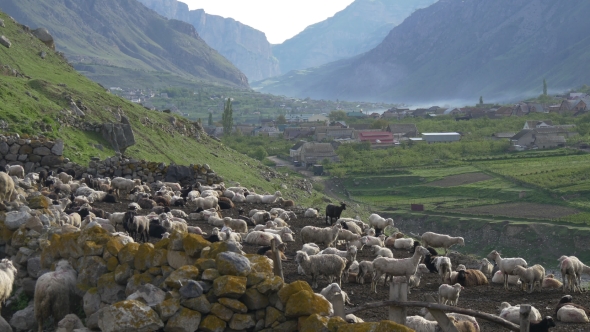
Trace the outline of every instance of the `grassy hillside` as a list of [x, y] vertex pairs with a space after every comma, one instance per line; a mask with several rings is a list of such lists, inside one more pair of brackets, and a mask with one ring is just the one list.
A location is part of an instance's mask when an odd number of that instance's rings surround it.
[[[8, 124], [7, 132], [34, 135], [41, 133], [41, 128], [49, 129], [44, 135], [54, 138], [63, 138], [65, 143], [65, 156], [78, 163], [87, 164], [90, 157], [97, 156], [102, 158], [115, 154], [107, 143], [96, 132], [86, 132], [60, 124], [56, 118], [66, 118], [64, 110], [69, 109], [68, 96], [76, 101], [80, 99], [88, 109], [84, 121], [92, 123], [116, 122], [115, 115], [118, 109], [130, 119], [135, 135], [137, 144], [127, 149], [126, 155], [140, 159], [177, 164], [206, 163], [227, 180], [238, 181], [243, 185], [271, 192], [280, 189], [286, 197], [297, 197], [299, 202], [310, 202], [321, 198], [316, 192], [312, 195], [296, 189], [296, 184], [302, 181], [294, 175], [276, 174], [259, 162], [205, 137], [199, 141], [183, 135], [172, 127], [169, 120], [172, 115], [148, 110], [107, 92], [100, 86], [74, 70], [60, 55], [47, 47], [12, 21], [6, 14], [0, 12], [0, 19], [4, 20], [6, 27], [0, 29], [0, 34], [4, 35], [13, 43], [11, 48], [0, 47], [0, 119]], [[191, 126], [187, 120], [175, 117], [176, 121]], [[25, 76], [14, 77], [12, 68]], [[46, 52], [45, 60], [40, 57], [40, 52]], [[98, 144], [104, 146], [103, 150], [96, 148]], [[287, 188], [282, 187], [283, 182]]]

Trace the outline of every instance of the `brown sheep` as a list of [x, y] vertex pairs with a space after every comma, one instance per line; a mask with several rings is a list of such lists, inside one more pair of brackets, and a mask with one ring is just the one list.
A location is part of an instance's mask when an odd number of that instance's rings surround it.
[[150, 209], [150, 210], [159, 205], [154, 201], [154, 200], [142, 198], [137, 202], [139, 206], [143, 209]]
[[461, 284], [461, 286], [466, 287], [470, 287], [482, 285], [487, 285], [488, 283], [487, 277], [479, 270], [471, 269], [463, 270], [458, 271], [457, 278], [457, 283]]
[[220, 209], [222, 209], [226, 210], [234, 208], [235, 206], [232, 200], [226, 197], [220, 197], [218, 200], [218, 204]]
[[291, 207], [295, 206], [295, 202], [292, 200], [283, 200], [282, 202], [282, 206], [285, 207]]
[[15, 186], [13, 179], [6, 173], [4, 172], [0, 172], [0, 201], [11, 201], [11, 197], [12, 197]]
[[562, 282], [556, 279], [555, 279], [553, 274], [548, 274], [543, 280], [542, 284], [542, 288], [559, 289], [563, 287], [563, 286]]
[[164, 207], [170, 206], [170, 199], [164, 196], [156, 196], [152, 199], [156, 202], [157, 205], [162, 206], [166, 206]]

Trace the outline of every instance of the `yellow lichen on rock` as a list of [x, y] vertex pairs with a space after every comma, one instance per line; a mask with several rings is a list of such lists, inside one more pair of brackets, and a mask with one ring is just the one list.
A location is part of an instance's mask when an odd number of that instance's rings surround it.
[[353, 324], [347, 324], [339, 326], [337, 332], [412, 332], [415, 331], [403, 325], [398, 324], [391, 321], [382, 321], [380, 322], [369, 322]]
[[119, 237], [115, 237], [113, 238], [112, 238], [107, 242], [106, 247], [107, 250], [111, 255], [116, 256], [118, 255], [119, 251], [125, 247], [125, 244], [123, 238]]
[[279, 298], [282, 304], [285, 305], [291, 296], [296, 293], [303, 290], [306, 290], [313, 293], [313, 290], [307, 282], [303, 281], [296, 281], [292, 283], [285, 285], [284, 286], [278, 293]]
[[307, 290], [303, 290], [290, 296], [285, 309], [285, 316], [289, 318], [296, 318], [302, 316], [306, 316], [314, 314], [318, 314], [324, 316], [330, 315], [332, 307], [331, 305], [324, 297]]
[[331, 316], [328, 322], [328, 330], [331, 332], [337, 332], [338, 328], [342, 325], [344, 325], [348, 324], [342, 317], [336, 316]]
[[188, 279], [197, 280], [199, 273], [199, 269], [195, 266], [187, 265], [180, 268], [173, 272], [166, 278], [165, 283], [167, 287], [178, 289], [181, 287], [182, 280]]
[[266, 273], [269, 277], [274, 275], [273, 270], [273, 261], [269, 258], [265, 256], [253, 254], [248, 254], [244, 256], [250, 260], [252, 272]]
[[183, 240], [183, 248], [187, 255], [191, 257], [197, 258], [200, 256], [202, 249], [211, 245], [211, 243], [203, 238], [201, 235], [193, 234], [188, 234]]
[[107, 261], [107, 268], [109, 272], [115, 272], [116, 269], [119, 263], [117, 258], [115, 257], [110, 257]]
[[300, 326], [300, 332], [328, 332], [328, 323], [329, 319], [328, 317], [320, 316], [316, 314], [313, 314], [303, 321], [303, 322]]
[[214, 293], [217, 297], [221, 297], [238, 298], [246, 292], [246, 287], [247, 279], [244, 277], [231, 276], [228, 275], [217, 278], [213, 283], [213, 287]]
[[226, 329], [227, 323], [216, 316], [211, 314], [204, 318], [199, 326], [199, 331], [210, 332], [222, 332]]
[[133, 261], [134, 263], [134, 258], [139, 248], [140, 244], [138, 243], [128, 243], [119, 251], [117, 256], [120, 263], [120, 264], [124, 264], [126, 263], [130, 265], [130, 266], [134, 266]]
[[139, 247], [135, 255], [134, 262], [134, 269], [143, 272], [149, 269], [152, 265], [155, 250], [153, 244], [149, 243], [142, 243]]

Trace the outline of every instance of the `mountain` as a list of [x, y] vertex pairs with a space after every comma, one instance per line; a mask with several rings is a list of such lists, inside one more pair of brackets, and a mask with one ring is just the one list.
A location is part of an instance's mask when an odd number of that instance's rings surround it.
[[207, 14], [203, 9], [191, 10], [185, 3], [174, 0], [138, 0], [143, 4], [163, 16], [187, 22], [193, 25], [201, 37], [213, 48], [223, 55], [246, 75], [250, 81], [256, 81], [280, 74], [278, 62], [272, 55], [271, 46], [263, 32], [229, 18]]
[[[192, 80], [214, 82], [226, 85], [248, 88], [247, 78], [226, 59], [210, 47], [200, 37], [192, 25], [176, 20], [169, 20], [157, 14], [135, 0], [3, 0], [0, 4], [0, 9], [31, 28], [42, 27], [47, 28], [53, 36], [58, 50], [62, 51], [76, 67], [83, 70], [92, 78], [100, 78], [115, 67], [126, 69], [133, 71], [166, 73]], [[129, 71], [121, 70], [123, 74]]]
[[442, 0], [427, 8], [419, 10], [393, 29], [380, 45], [363, 55], [333, 63], [311, 70], [292, 72], [279, 78], [265, 81], [258, 84], [261, 91], [301, 97], [340, 99], [375, 100], [415, 103], [467, 100], [475, 103], [481, 95], [487, 101], [509, 101], [526, 96], [539, 95], [542, 91], [542, 80], [546, 78], [550, 89], [570, 88], [589, 83], [586, 73], [590, 70], [590, 38], [587, 33], [590, 29], [590, 21], [584, 17], [590, 9], [590, 2], [582, 0], [563, 1], [543, 0], [500, 0], [490, 1], [468, 0]]
[[273, 53], [279, 61], [281, 72], [286, 73], [292, 70], [314, 67], [338, 60], [352, 57], [365, 52], [373, 48], [383, 41], [392, 28], [399, 24], [417, 9], [427, 7], [437, 0], [356, 0], [346, 8], [324, 21], [310, 26], [294, 37], [278, 45], [273, 45]]

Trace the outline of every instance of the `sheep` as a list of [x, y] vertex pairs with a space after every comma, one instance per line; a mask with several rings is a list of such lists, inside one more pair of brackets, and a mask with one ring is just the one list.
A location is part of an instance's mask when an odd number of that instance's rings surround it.
[[244, 242], [255, 245], [264, 246], [270, 246], [271, 244], [271, 240], [273, 239], [277, 239], [277, 244], [283, 243], [281, 238], [277, 234], [269, 233], [261, 231], [253, 231], [249, 233], [248, 233], [245, 239], [244, 238]]
[[331, 254], [335, 254], [339, 256], [347, 259], [348, 261], [352, 262], [356, 261], [357, 249], [355, 246], [350, 246], [352, 247], [348, 247], [346, 251], [342, 251], [335, 248], [327, 248], [320, 252], [321, 255]]
[[539, 284], [539, 291], [541, 291], [542, 285], [543, 280], [545, 275], [545, 269], [541, 265], [537, 264], [531, 267], [525, 268], [521, 266], [515, 266], [513, 273], [519, 276], [524, 288], [527, 284], [530, 285], [530, 289], [528, 292], [529, 294], [533, 292], [536, 285]]
[[444, 305], [448, 303], [452, 306], [456, 306], [459, 298], [460, 292], [464, 287], [457, 283], [453, 285], [444, 284], [440, 285], [438, 293], [438, 302]]
[[378, 245], [382, 247], [384, 247], [383, 239], [382, 239], [378, 237], [367, 236], [363, 236], [360, 240], [362, 244], [370, 247], [371, 246]]
[[458, 271], [457, 276], [456, 282], [460, 284], [464, 287], [470, 287], [482, 285], [487, 285], [488, 281], [485, 275], [481, 271], [473, 269], [463, 269]]
[[312, 226], [306, 226], [302, 228], [300, 233], [303, 244], [312, 242], [317, 243], [323, 243], [326, 247], [330, 247], [336, 240], [338, 236], [341, 227], [340, 225], [336, 225], [332, 227], [320, 228]]
[[188, 233], [193, 234], [201, 235], [205, 235], [207, 234], [203, 232], [200, 227], [194, 226], [187, 226], [187, 229]]
[[220, 218], [216, 215], [211, 215], [207, 220], [210, 225], [218, 227], [223, 227], [224, 225], [224, 223], [223, 218]]
[[371, 261], [361, 261], [359, 264], [359, 271], [357, 275], [356, 282], [360, 284], [364, 284], [366, 276], [367, 277], [369, 277], [372, 281], [373, 275], [373, 265]]
[[11, 295], [16, 274], [18, 273], [17, 269], [14, 266], [11, 260], [5, 259], [0, 260], [0, 307]]
[[373, 266], [374, 274], [371, 287], [371, 291], [377, 292], [376, 287], [378, 281], [383, 274], [387, 274], [393, 276], [406, 276], [406, 282], [409, 283], [410, 277], [415, 274], [420, 261], [424, 255], [428, 254], [428, 250], [421, 246], [419, 246], [412, 257], [403, 259], [398, 259], [381, 257], [377, 258], [373, 261]]
[[433, 248], [429, 247], [425, 248], [429, 251], [429, 254], [425, 255], [423, 262], [427, 267], [431, 273], [438, 273], [438, 268], [437, 270], [435, 263], [434, 265], [434, 260], [438, 255], [437, 251]]
[[547, 315], [544, 319], [538, 322], [530, 322], [529, 328], [529, 332], [549, 332], [550, 327], [555, 327], [556, 325], [552, 317]]
[[64, 172], [62, 172], [58, 174], [57, 177], [63, 184], [67, 184], [74, 179], [73, 178], [71, 175], [70, 175]]
[[411, 288], [417, 288], [420, 284], [421, 279], [424, 273], [428, 273], [429, 271], [427, 267], [423, 264], [419, 264], [417, 268], [416, 273], [410, 277], [410, 281], [407, 288], [408, 288], [408, 294], [411, 294], [410, 289]]
[[410, 238], [398, 238], [400, 239], [396, 239], [394, 243], [394, 247], [395, 249], [399, 249], [410, 250], [414, 245], [414, 240]]
[[295, 202], [292, 200], [286, 200], [281, 197], [280, 196], [277, 200], [277, 203], [281, 204], [281, 206], [286, 207], [293, 207], [295, 206]]
[[504, 289], [509, 290], [508, 283], [508, 275], [513, 274], [513, 269], [517, 266], [527, 267], [527, 263], [524, 259], [520, 258], [508, 258], [502, 259], [499, 253], [494, 249], [488, 256], [489, 259], [494, 260], [499, 267], [500, 271], [504, 274]]
[[369, 217], [369, 225], [375, 228], [376, 233], [377, 237], [387, 226], [394, 226], [394, 222], [393, 219], [389, 218], [386, 219], [382, 217], [377, 214], [371, 214]]
[[435, 332], [440, 330], [437, 321], [430, 321], [420, 316], [408, 316], [404, 325], [417, 332]]
[[239, 193], [237, 193], [231, 198], [232, 202], [237, 203], [242, 203], [246, 202], [246, 198], [243, 194]]
[[351, 232], [352, 233], [362, 236], [363, 234], [362, 228], [353, 220], [348, 218], [341, 218], [337, 220], [337, 223], [341, 224], [342, 228]]
[[[404, 236], [403, 233], [399, 232], [397, 232], [393, 234], [386, 238], [384, 242], [385, 246], [390, 247], [394, 247], [395, 249], [395, 242], [397, 239], [401, 239], [405, 237]], [[375, 231], [372, 229], [371, 229], [371, 230]], [[368, 233], [367, 235], [369, 235]]]
[[249, 203], [262, 203], [262, 195], [254, 194], [248, 194], [250, 195], [246, 196], [246, 202]]
[[314, 243], [308, 243], [303, 245], [301, 251], [305, 252], [309, 255], [315, 255], [319, 253], [320, 251], [320, 249], [318, 245]]
[[114, 191], [118, 198], [119, 196], [120, 198], [120, 192], [122, 189], [125, 193], [129, 194], [135, 187], [136, 186], [141, 186], [141, 180], [139, 179], [132, 180], [120, 177], [116, 177], [111, 180], [111, 187]]
[[7, 170], [9, 176], [15, 176], [21, 179], [24, 179], [25, 176], [25, 172], [23, 167], [19, 165], [10, 165]]
[[480, 263], [480, 270], [486, 277], [490, 277], [492, 276], [493, 266], [488, 260], [487, 258], [483, 258]]
[[259, 224], [263, 224], [271, 219], [271, 216], [269, 212], [263, 211], [259, 211], [261, 212], [257, 212], [251, 216], [252, 221], [257, 225]]
[[445, 249], [445, 255], [449, 254], [448, 253], [448, 249], [452, 246], [457, 244], [465, 246], [464, 239], [461, 237], [452, 237], [448, 235], [434, 233], [432, 232], [425, 232], [421, 237], [423, 246], [441, 247]]
[[330, 254], [322, 255], [316, 255], [310, 256], [306, 253], [302, 251], [298, 251], [296, 255], [295, 260], [302, 268], [306, 275], [311, 275], [312, 279], [312, 288], [318, 288], [317, 278], [322, 275], [328, 278], [332, 282], [333, 278], [338, 278], [338, 285], [341, 287], [342, 274], [346, 268], [347, 260], [337, 255]]
[[[504, 277], [505, 275], [500, 271], [496, 271], [492, 278], [492, 283], [500, 284], [504, 284]], [[508, 275], [508, 284], [510, 285], [514, 285], [519, 286], [522, 284], [519, 277], [515, 275]]]
[[150, 222], [149, 232], [149, 236], [152, 237], [160, 239], [164, 238], [164, 234], [170, 234], [166, 228], [160, 224], [160, 223], [159, 219], [151, 219]]
[[364, 323], [364, 320], [358, 317], [353, 314], [347, 314], [345, 317], [345, 321], [348, 323]]
[[583, 266], [581, 262], [577, 257], [573, 256], [562, 256], [557, 260], [561, 263], [559, 265], [562, 276], [563, 288], [563, 292], [566, 292], [566, 289], [574, 290], [574, 294], [577, 290], [581, 292], [580, 286], [581, 282], [581, 277]]
[[8, 174], [4, 172], [0, 172], [0, 202], [9, 201], [11, 200], [11, 197], [15, 188], [15, 185], [13, 180]]
[[[259, 249], [258, 248], [257, 254], [260, 255], [264, 255], [274, 260], [274, 257], [271, 246], [266, 246]], [[286, 243], [282, 243], [277, 246], [278, 253], [279, 251], [280, 259], [283, 261], [287, 260], [286, 256], [284, 254], [287, 248], [287, 244]]]
[[318, 216], [318, 210], [317, 210], [313, 208], [308, 208], [304, 213], [304, 217], [307, 218], [317, 218]]
[[565, 323], [588, 323], [589, 319], [584, 310], [575, 307], [571, 305], [565, 305], [560, 308], [557, 313], [557, 319]]
[[117, 199], [115, 195], [113, 195], [113, 191], [111, 188], [102, 200], [102, 202], [107, 203], [118, 203]]
[[[186, 222], [180, 221], [181, 220], [176, 220], [176, 218], [171, 218], [165, 213], [159, 215], [159, 219], [162, 226], [170, 233], [177, 231], [184, 234], [189, 232], [188, 231]], [[148, 231], [149, 233], [149, 228]]]
[[196, 198], [192, 200], [189, 201], [189, 205], [192, 206], [205, 210], [213, 208], [217, 208], [218, 204], [218, 198], [213, 196], [203, 198], [203, 197]]
[[582, 310], [587, 314], [585, 315], [590, 316], [590, 310], [580, 305], [573, 303], [573, 297], [570, 295], [564, 295], [560, 300], [556, 307], [555, 311], [555, 315], [556, 317], [558, 312], [560, 308], [566, 305], [569, 305], [577, 308]]
[[141, 241], [142, 239], [146, 242], [149, 241], [149, 219], [144, 216], [137, 216], [135, 211], [128, 211], [125, 215], [123, 223], [125, 229], [131, 236], [135, 241]]
[[[451, 320], [459, 332], [480, 332], [480, 327], [476, 319], [472, 316], [462, 314], [454, 313], [446, 313], [447, 317]], [[421, 308], [420, 312], [426, 320], [431, 321], [435, 321], [435, 319], [432, 315], [426, 308]], [[466, 324], [460, 324], [464, 322]]]
[[[516, 324], [520, 324], [520, 305], [511, 306], [508, 302], [502, 302], [500, 305], [500, 312], [499, 317], [509, 321]], [[541, 321], [542, 317], [539, 311], [535, 307], [531, 306], [530, 316], [529, 314], [530, 321], [535, 321], [533, 322]]]
[[246, 233], [248, 232], [248, 228], [247, 224], [244, 220], [238, 219], [234, 219], [227, 217], [223, 219], [224, 221], [224, 226], [228, 227], [237, 232], [242, 233]]
[[339, 296], [342, 297], [342, 303], [346, 305], [352, 305], [348, 296], [346, 292], [343, 291], [337, 283], [333, 283], [321, 290], [320, 295], [324, 296], [330, 303], [333, 303], [334, 299]]
[[466, 270], [466, 266], [462, 264], [460, 264], [456, 267], [455, 271], [459, 272], [460, 271], [464, 271]]
[[326, 214], [325, 212], [326, 218], [326, 223], [330, 222], [330, 225], [334, 224], [333, 223], [333, 219], [337, 219], [336, 220], [340, 219], [340, 218], [342, 211], [346, 209], [346, 205], [345, 203], [341, 203], [341, 204], [342, 205], [338, 206], [332, 204], [328, 204], [326, 207]]
[[74, 303], [71, 302], [75, 292], [77, 277], [77, 272], [72, 267], [69, 262], [65, 260], [61, 260], [56, 265], [56, 271], [50, 272], [44, 274], [38, 278], [35, 288], [34, 299], [34, 308], [35, 318], [37, 322], [39, 332], [43, 332], [43, 321], [53, 315], [54, 322], [59, 322], [68, 314], [72, 312]]
[[542, 284], [542, 288], [557, 289], [562, 288], [563, 284], [559, 280], [555, 279], [554, 275], [552, 274], [548, 274], [543, 280]]
[[359, 234], [355, 234], [345, 229], [341, 229], [339, 232], [337, 241], [347, 241], [345, 242], [351, 241], [355, 241], [360, 240], [360, 236], [361, 237]]
[[281, 237], [282, 241], [287, 242], [294, 242], [292, 235], [293, 234], [291, 230], [287, 227], [283, 227], [283, 228], [279, 230], [271, 229], [264, 229], [263, 231], [268, 233], [275, 234]]
[[378, 245], [374, 245], [373, 247], [372, 245], [373, 254], [377, 256], [375, 257], [385, 257], [392, 258], [394, 257], [392, 251], [389, 249]]
[[441, 279], [441, 282], [445, 283], [444, 282], [446, 279], [448, 275], [449, 279], [452, 269], [452, 264], [450, 258], [446, 257], [442, 257], [440, 256], [435, 258], [434, 259], [434, 263]]
[[71, 213], [69, 216], [69, 224], [70, 224], [75, 227], [80, 228], [82, 223], [82, 219], [79, 213]]
[[260, 199], [261, 200], [260, 203], [267, 204], [271, 204], [275, 203], [278, 198], [282, 196], [280, 191], [276, 191], [273, 195], [262, 195]]
[[231, 209], [235, 207], [234, 203], [228, 198], [224, 197], [220, 197], [218, 200], [218, 204], [220, 208], [220, 209], [227, 210]]

